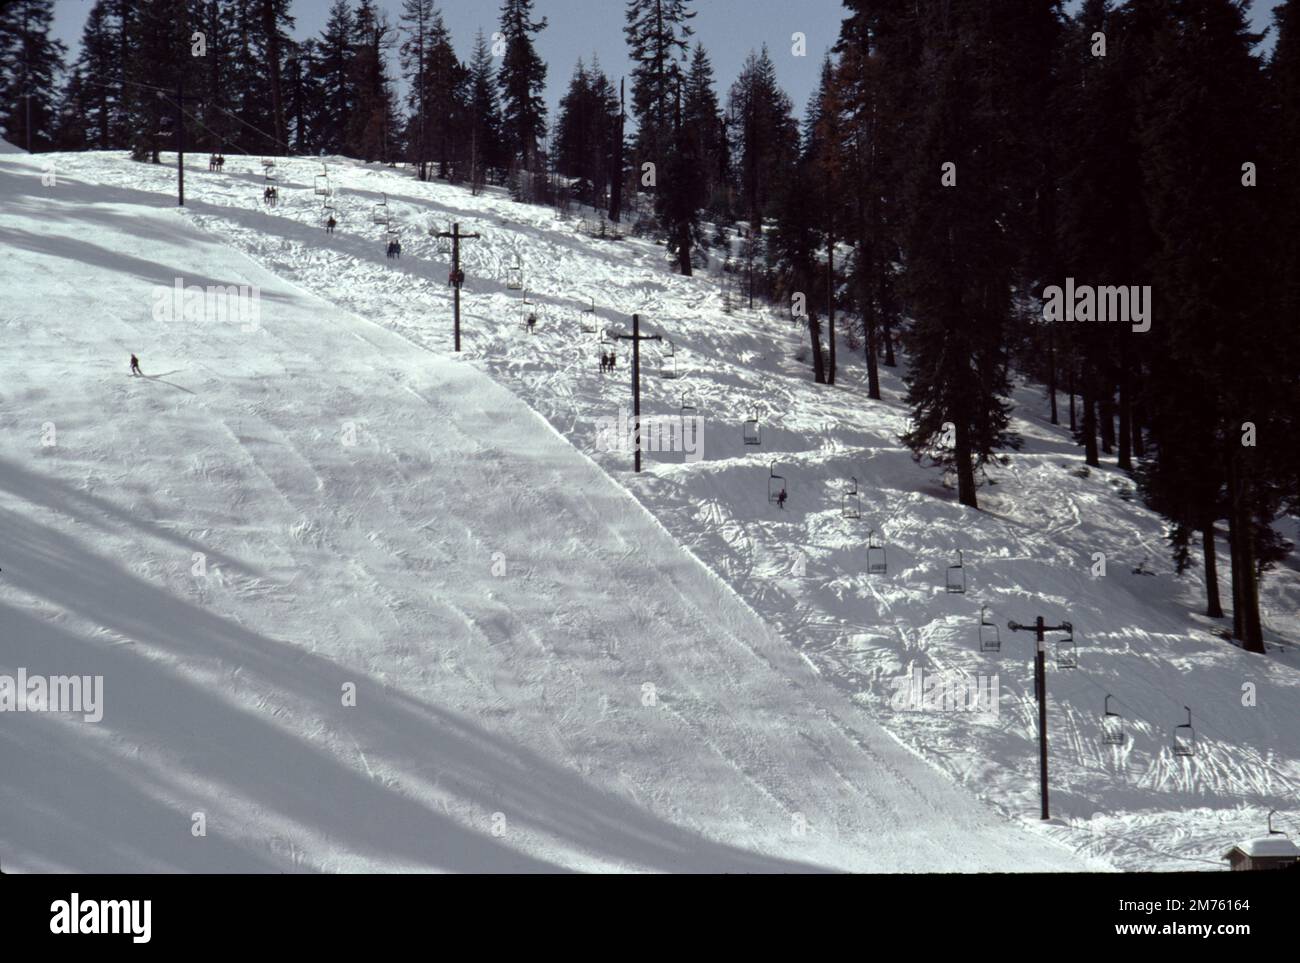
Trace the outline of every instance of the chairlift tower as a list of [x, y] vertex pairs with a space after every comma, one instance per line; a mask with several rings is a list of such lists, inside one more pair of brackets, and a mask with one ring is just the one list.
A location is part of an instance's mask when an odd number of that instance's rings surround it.
[[[176, 136], [177, 140], [178, 206], [184, 206], [184, 161], [185, 149], [184, 126], [184, 105], [187, 100], [196, 103], [203, 103], [203, 98], [196, 96], [187, 96], [184, 92], [184, 82], [183, 77], [178, 77], [175, 96], [176, 100]], [[159, 100], [165, 100], [161, 89], [158, 94]]]
[[641, 335], [640, 330], [639, 313], [632, 315], [632, 334], [613, 333], [609, 335], [615, 340], [630, 340], [632, 344], [632, 359], [631, 372], [634, 408], [633, 415], [634, 443], [634, 472], [641, 472], [640, 400], [640, 344], [642, 340], [663, 340], [661, 335]]
[[437, 237], [450, 237], [452, 244], [452, 265], [449, 279], [454, 291], [453, 311], [454, 315], [454, 351], [461, 352], [460, 295], [464, 275], [460, 269], [460, 240], [465, 239], [476, 239], [482, 236], [476, 233], [470, 234], [460, 233], [459, 222], [454, 222], [450, 232], [440, 232]]
[[1043, 617], [1039, 615], [1033, 625], [1022, 625], [1014, 621], [1008, 621], [1008, 628], [1013, 632], [1034, 631], [1036, 639], [1035, 668], [1035, 692], [1038, 710], [1039, 753], [1041, 812], [1041, 820], [1049, 820], [1048, 759], [1046, 698], [1046, 677], [1045, 668], [1046, 646], [1045, 633], [1050, 632], [1067, 632], [1072, 640], [1074, 627], [1068, 622], [1053, 626], [1046, 625]]

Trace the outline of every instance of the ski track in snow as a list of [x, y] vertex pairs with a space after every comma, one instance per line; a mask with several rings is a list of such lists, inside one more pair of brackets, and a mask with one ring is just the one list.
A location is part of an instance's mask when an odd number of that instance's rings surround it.
[[[1211, 635], [1197, 610], [1200, 572], [1171, 576], [1157, 518], [1117, 492], [1132, 485], [1113, 469], [1074, 475], [1082, 460], [1063, 430], [1046, 424], [1034, 389], [1017, 392], [1025, 446], [982, 492], [983, 513], [968, 511], [897, 443], [906, 421], [897, 374], [882, 368], [884, 403], [866, 401], [862, 360], [841, 343], [839, 386], [817, 388], [794, 357], [802, 333], [760, 311], [722, 313], [715, 280], [669, 274], [660, 245], [587, 239], [550, 211], [329, 157], [341, 224], [326, 238], [311, 185], [319, 161], [280, 158], [281, 205], [260, 209], [260, 172], [233, 158], [225, 175], [187, 168], [187, 211], [174, 210], [174, 171], [94, 153], [57, 155], [60, 187], [43, 190], [33, 161], [1, 159], [6, 288], [23, 278], [0, 326], [25, 351], [8, 357], [0, 489], [6, 555], [0, 593], [6, 638], [21, 640], [0, 665], [103, 667], [110, 706], [99, 728], [25, 715], [0, 758], [19, 777], [0, 788], [0, 858], [19, 869], [868, 869], [892, 871], [1204, 867], [1239, 837], [1258, 834], [1270, 807], [1296, 814], [1300, 743], [1294, 647], [1250, 657]], [[643, 475], [630, 474], [630, 453], [595, 450], [595, 419], [630, 406], [625, 348], [613, 377], [596, 372], [597, 335], [581, 332], [578, 311], [595, 301], [601, 326], [627, 327], [630, 312], [673, 339], [681, 378], [659, 379], [656, 348], [643, 351], [643, 414], [674, 414], [685, 390], [706, 420], [704, 460], [648, 452]], [[1004, 627], [1040, 614], [1075, 622], [1081, 668], [1048, 670], [1054, 822], [1038, 824], [1031, 642]], [[262, 285], [260, 330], [158, 323], [149, 316], [150, 290], [185, 282]], [[998, 719], [892, 709], [893, 682], [913, 668], [998, 677], [1003, 698]], [[486, 238], [464, 242], [463, 358], [451, 358], [447, 262], [424, 229], [453, 219]], [[1266, 580], [1265, 617], [1273, 634], [1295, 639], [1300, 583], [1295, 564]], [[525, 334], [504, 267], [517, 252], [542, 315], [537, 334]], [[403, 230], [403, 258], [382, 261], [383, 228], [369, 219], [382, 191]], [[1105, 692], [1118, 697], [1130, 738], [1120, 750], [1100, 744], [1099, 717]], [[1173, 756], [1168, 740], [1190, 704], [1203, 751], [1191, 760]], [[974, 638], [982, 602], [1003, 631], [1002, 655], [980, 654]], [[118, 380], [122, 357], [139, 345], [143, 363], [171, 383]], [[865, 574], [866, 529], [887, 538], [888, 575]], [[775, 459], [792, 495], [784, 512], [766, 502], [767, 467]], [[841, 518], [839, 490], [853, 474], [862, 493], [862, 520]], [[962, 548], [968, 593], [943, 592], [944, 569]], [[762, 446], [742, 446], [739, 428], [751, 404], [760, 407]], [[189, 813], [204, 809], [215, 828], [204, 841], [189, 837]], [[358, 708], [339, 708], [340, 684], [358, 683]], [[209, 577], [189, 577], [192, 551], [208, 553]], [[60, 431], [55, 449], [34, 442], [46, 420]], [[1258, 706], [1241, 707], [1241, 683], [1258, 686]], [[1096, 551], [1107, 555], [1106, 578], [1088, 573]], [[1128, 574], [1148, 554], [1155, 579]]]

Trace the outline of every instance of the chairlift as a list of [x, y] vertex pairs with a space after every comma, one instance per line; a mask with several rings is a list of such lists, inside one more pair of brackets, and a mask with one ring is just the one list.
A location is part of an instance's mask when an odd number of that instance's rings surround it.
[[583, 308], [581, 312], [581, 330], [585, 333], [594, 333], [597, 329], [597, 318], [593, 299], [590, 308]]
[[1109, 708], [1110, 701], [1113, 697], [1109, 694], [1105, 694], [1104, 713], [1102, 723], [1102, 736], [1104, 744], [1117, 746], [1125, 744], [1126, 736], [1123, 729], [1123, 721], [1120, 715]]
[[957, 562], [949, 565], [946, 572], [946, 593], [953, 594], [965, 594], [966, 586], [962, 551], [959, 549]]
[[662, 378], [671, 380], [677, 378], [677, 370], [675, 352], [674, 346], [671, 340], [665, 338], [664, 343], [666, 346], [666, 353], [663, 355], [660, 374]]
[[1055, 653], [1057, 668], [1070, 669], [1077, 668], [1077, 650], [1074, 639], [1072, 623], [1063, 620], [1062, 625], [1066, 632], [1066, 637], [1055, 642]]
[[323, 171], [315, 175], [314, 188], [314, 194], [327, 197], [330, 195], [330, 188], [327, 170], [323, 166]]
[[602, 374], [606, 371], [606, 363], [608, 358], [613, 358], [616, 364], [617, 358], [617, 340], [611, 337], [608, 328], [602, 328], [600, 332], [599, 347], [599, 360], [600, 370]]
[[539, 319], [540, 306], [526, 297], [521, 301], [520, 324], [521, 329], [530, 334], [535, 333], [535, 329]]
[[987, 605], [981, 605], [981, 619], [979, 627], [979, 637], [980, 651], [985, 653], [994, 652], [1000, 652], [1000, 635], [997, 625], [989, 619], [987, 613], [988, 609]]
[[860, 518], [860, 498], [856, 477], [852, 477], [842, 493], [842, 517], [851, 518]]
[[275, 168], [276, 164], [274, 159], [270, 157], [263, 157], [261, 160], [261, 165], [268, 180], [272, 176], [271, 173]]
[[523, 263], [520, 255], [515, 255], [511, 264], [507, 266], [506, 279], [506, 287], [510, 290], [523, 290]]
[[742, 433], [744, 444], [757, 446], [761, 444], [761, 435], [758, 417], [757, 406], [750, 408], [751, 417], [744, 422]]
[[382, 201], [375, 205], [372, 214], [372, 219], [373, 223], [386, 225], [389, 220], [389, 210], [385, 193]]
[[770, 464], [770, 471], [768, 483], [768, 499], [769, 503], [778, 503], [780, 498], [781, 493], [786, 492], [785, 477], [775, 473], [775, 461]]
[[885, 546], [874, 529], [868, 532], [867, 563], [868, 574], [885, 574], [887, 570], [887, 560]]
[[697, 410], [693, 396], [690, 395], [688, 391], [683, 391], [681, 398], [680, 414], [684, 417], [696, 415]]
[[1178, 756], [1195, 756], [1195, 731], [1192, 725], [1191, 712], [1190, 707], [1184, 706], [1187, 716], [1187, 722], [1176, 726], [1173, 732], [1173, 753]]

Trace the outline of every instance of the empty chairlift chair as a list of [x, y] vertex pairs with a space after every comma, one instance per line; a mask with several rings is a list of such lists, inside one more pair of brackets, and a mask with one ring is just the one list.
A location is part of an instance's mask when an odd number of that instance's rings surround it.
[[675, 379], [677, 376], [677, 369], [674, 344], [669, 339], [665, 339], [664, 343], [666, 347], [662, 362], [660, 374], [665, 379]]
[[988, 609], [987, 605], [982, 605], [979, 629], [980, 652], [991, 653], [1000, 652], [1000, 635], [997, 625], [987, 616]]
[[683, 391], [681, 398], [680, 413], [682, 417], [691, 417], [696, 415], [697, 410], [694, 399], [687, 391]]
[[327, 170], [323, 168], [322, 172], [315, 175], [314, 188], [314, 194], [321, 196], [328, 197], [330, 193], [330, 188]]
[[959, 549], [957, 562], [949, 565], [946, 572], [946, 579], [945, 588], [947, 594], [965, 594], [966, 586], [962, 553]]
[[595, 333], [597, 329], [597, 317], [594, 304], [594, 300], [589, 307], [583, 308], [581, 312], [581, 330], [585, 333]]
[[770, 466], [770, 470], [768, 484], [768, 497], [769, 503], [779, 503], [782, 493], [786, 493], [786, 481], [784, 476], [775, 473], [775, 461]]
[[1072, 623], [1063, 620], [1062, 625], [1067, 633], [1064, 639], [1058, 639], [1055, 643], [1055, 650], [1057, 668], [1068, 669], [1077, 668], [1077, 648], [1074, 640]]
[[1110, 701], [1113, 697], [1109, 693], [1105, 697], [1102, 725], [1102, 735], [1103, 743], [1107, 745], [1119, 746], [1124, 744], [1126, 737], [1123, 727], [1123, 720], [1120, 715], [1109, 708]]
[[842, 492], [842, 517], [855, 519], [860, 518], [860, 498], [856, 477], [852, 477]]
[[751, 417], [747, 419], [744, 423], [742, 432], [744, 444], [757, 446], [761, 444], [761, 437], [757, 409], [758, 408], [754, 407], [750, 411]]
[[515, 255], [511, 263], [507, 266], [506, 275], [506, 287], [510, 290], [523, 290], [523, 263], [520, 256]]
[[1173, 741], [1172, 746], [1174, 754], [1180, 756], [1195, 756], [1196, 742], [1195, 731], [1193, 727], [1190, 708], [1185, 706], [1187, 714], [1187, 722], [1176, 726], [1173, 732]]
[[869, 574], [885, 574], [887, 570], [887, 560], [886, 551], [882, 540], [875, 530], [871, 530], [868, 534], [867, 561], [867, 569]]
[[382, 194], [383, 200], [374, 206], [372, 214], [372, 222], [376, 224], [387, 225], [389, 221], [389, 210], [386, 198], [386, 194]]

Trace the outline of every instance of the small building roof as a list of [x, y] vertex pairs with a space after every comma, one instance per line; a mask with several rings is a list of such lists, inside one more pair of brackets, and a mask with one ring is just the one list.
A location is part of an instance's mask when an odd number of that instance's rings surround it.
[[1243, 855], [1254, 858], [1261, 857], [1300, 857], [1300, 848], [1286, 836], [1274, 834], [1268, 836], [1242, 841], [1227, 852], [1220, 858], [1226, 858], [1235, 851], [1240, 851]]

